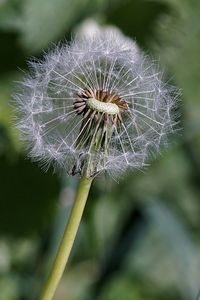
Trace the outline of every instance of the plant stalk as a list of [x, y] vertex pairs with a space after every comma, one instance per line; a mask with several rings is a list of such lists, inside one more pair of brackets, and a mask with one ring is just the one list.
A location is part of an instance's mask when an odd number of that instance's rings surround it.
[[59, 247], [50, 273], [41, 295], [40, 300], [49, 300], [53, 299], [55, 292], [63, 273], [71, 251], [80, 223], [84, 209], [88, 196], [91, 185], [93, 178], [87, 179], [84, 175], [80, 181], [76, 196], [74, 202], [70, 215], [69, 219], [67, 224]]

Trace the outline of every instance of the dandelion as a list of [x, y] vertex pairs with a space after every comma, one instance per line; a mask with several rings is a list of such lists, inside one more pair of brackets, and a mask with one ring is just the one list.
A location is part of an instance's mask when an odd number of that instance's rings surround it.
[[155, 61], [142, 53], [136, 43], [115, 30], [102, 30], [92, 37], [76, 38], [71, 44], [56, 48], [45, 56], [44, 61], [35, 61], [30, 63], [32, 72], [22, 83], [22, 91], [15, 97], [18, 109], [18, 126], [29, 148], [31, 158], [40, 161], [47, 166], [53, 165], [55, 169], [62, 169], [70, 175], [79, 174], [82, 178], [69, 221], [51, 274], [41, 300], [48, 300], [52, 298], [70, 252], [81, 217], [92, 180], [98, 173], [107, 172], [115, 176], [129, 169], [139, 169], [144, 167], [149, 156], [159, 151], [161, 145], [167, 144], [167, 134], [173, 130], [175, 123], [172, 116], [178, 93], [162, 80], [162, 75]]

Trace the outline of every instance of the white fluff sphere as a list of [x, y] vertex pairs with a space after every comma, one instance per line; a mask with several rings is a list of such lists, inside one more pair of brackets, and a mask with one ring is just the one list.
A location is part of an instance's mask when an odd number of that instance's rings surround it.
[[119, 31], [102, 30], [92, 37], [75, 38], [70, 44], [58, 47], [46, 54], [43, 61], [35, 61], [30, 63], [31, 71], [25, 78], [21, 85], [21, 90], [15, 97], [15, 101], [18, 112], [18, 127], [27, 143], [31, 157], [44, 163], [48, 166], [52, 164], [55, 168], [62, 168], [69, 174], [84, 174], [88, 177], [93, 176], [103, 171], [107, 171], [113, 174], [120, 173], [129, 168], [136, 169], [144, 167], [149, 154], [159, 151], [161, 145], [167, 143], [167, 134], [173, 130], [175, 122], [173, 112], [178, 94], [176, 89], [163, 82], [161, 73], [156, 62], [141, 52], [136, 43], [125, 37]]

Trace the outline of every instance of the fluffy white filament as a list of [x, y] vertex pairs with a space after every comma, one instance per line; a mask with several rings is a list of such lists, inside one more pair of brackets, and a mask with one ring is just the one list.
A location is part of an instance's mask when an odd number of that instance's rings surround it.
[[[122, 122], [117, 125], [113, 124], [113, 134], [107, 150], [101, 148], [95, 158], [96, 162], [96, 173], [104, 171], [120, 173], [128, 168], [142, 168], [145, 164], [149, 154], [159, 150], [160, 146], [167, 143], [167, 134], [173, 129], [174, 123], [172, 115], [177, 96], [175, 89], [162, 81], [162, 74], [159, 70], [156, 62], [143, 54], [135, 43], [118, 32], [103, 30], [92, 37], [77, 38], [69, 45], [63, 45], [46, 54], [43, 61], [31, 62], [31, 74], [25, 78], [21, 86], [21, 90], [15, 97], [18, 110], [18, 125], [29, 148], [31, 157], [48, 165], [52, 163], [54, 167], [62, 168], [70, 174], [75, 165], [80, 174], [83, 162], [90, 153], [90, 148], [87, 144], [84, 148], [77, 147], [77, 140], [80, 139], [83, 116], [77, 114], [74, 108], [74, 102], [81, 93], [88, 89], [95, 90], [102, 90], [120, 97], [127, 102], [129, 109], [122, 113]], [[84, 126], [89, 126], [90, 119], [88, 119]], [[90, 105], [97, 105], [93, 101]], [[113, 110], [114, 106], [109, 109]]]

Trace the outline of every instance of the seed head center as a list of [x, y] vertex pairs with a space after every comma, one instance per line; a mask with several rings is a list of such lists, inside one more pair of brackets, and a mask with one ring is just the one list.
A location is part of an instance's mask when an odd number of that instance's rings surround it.
[[122, 118], [121, 113], [128, 111], [128, 105], [126, 101], [119, 96], [114, 94], [109, 93], [108, 91], [87, 89], [77, 95], [77, 97], [74, 102], [74, 107], [77, 115], [83, 115], [84, 119], [90, 118], [91, 121], [94, 117], [94, 122], [101, 120], [104, 122], [112, 124], [118, 124], [122, 122]]
[[89, 108], [98, 112], [105, 113], [110, 115], [114, 115], [119, 114], [120, 110], [117, 104], [113, 103], [105, 102], [100, 101], [94, 98], [89, 98], [88, 100], [87, 98], [86, 104]]

